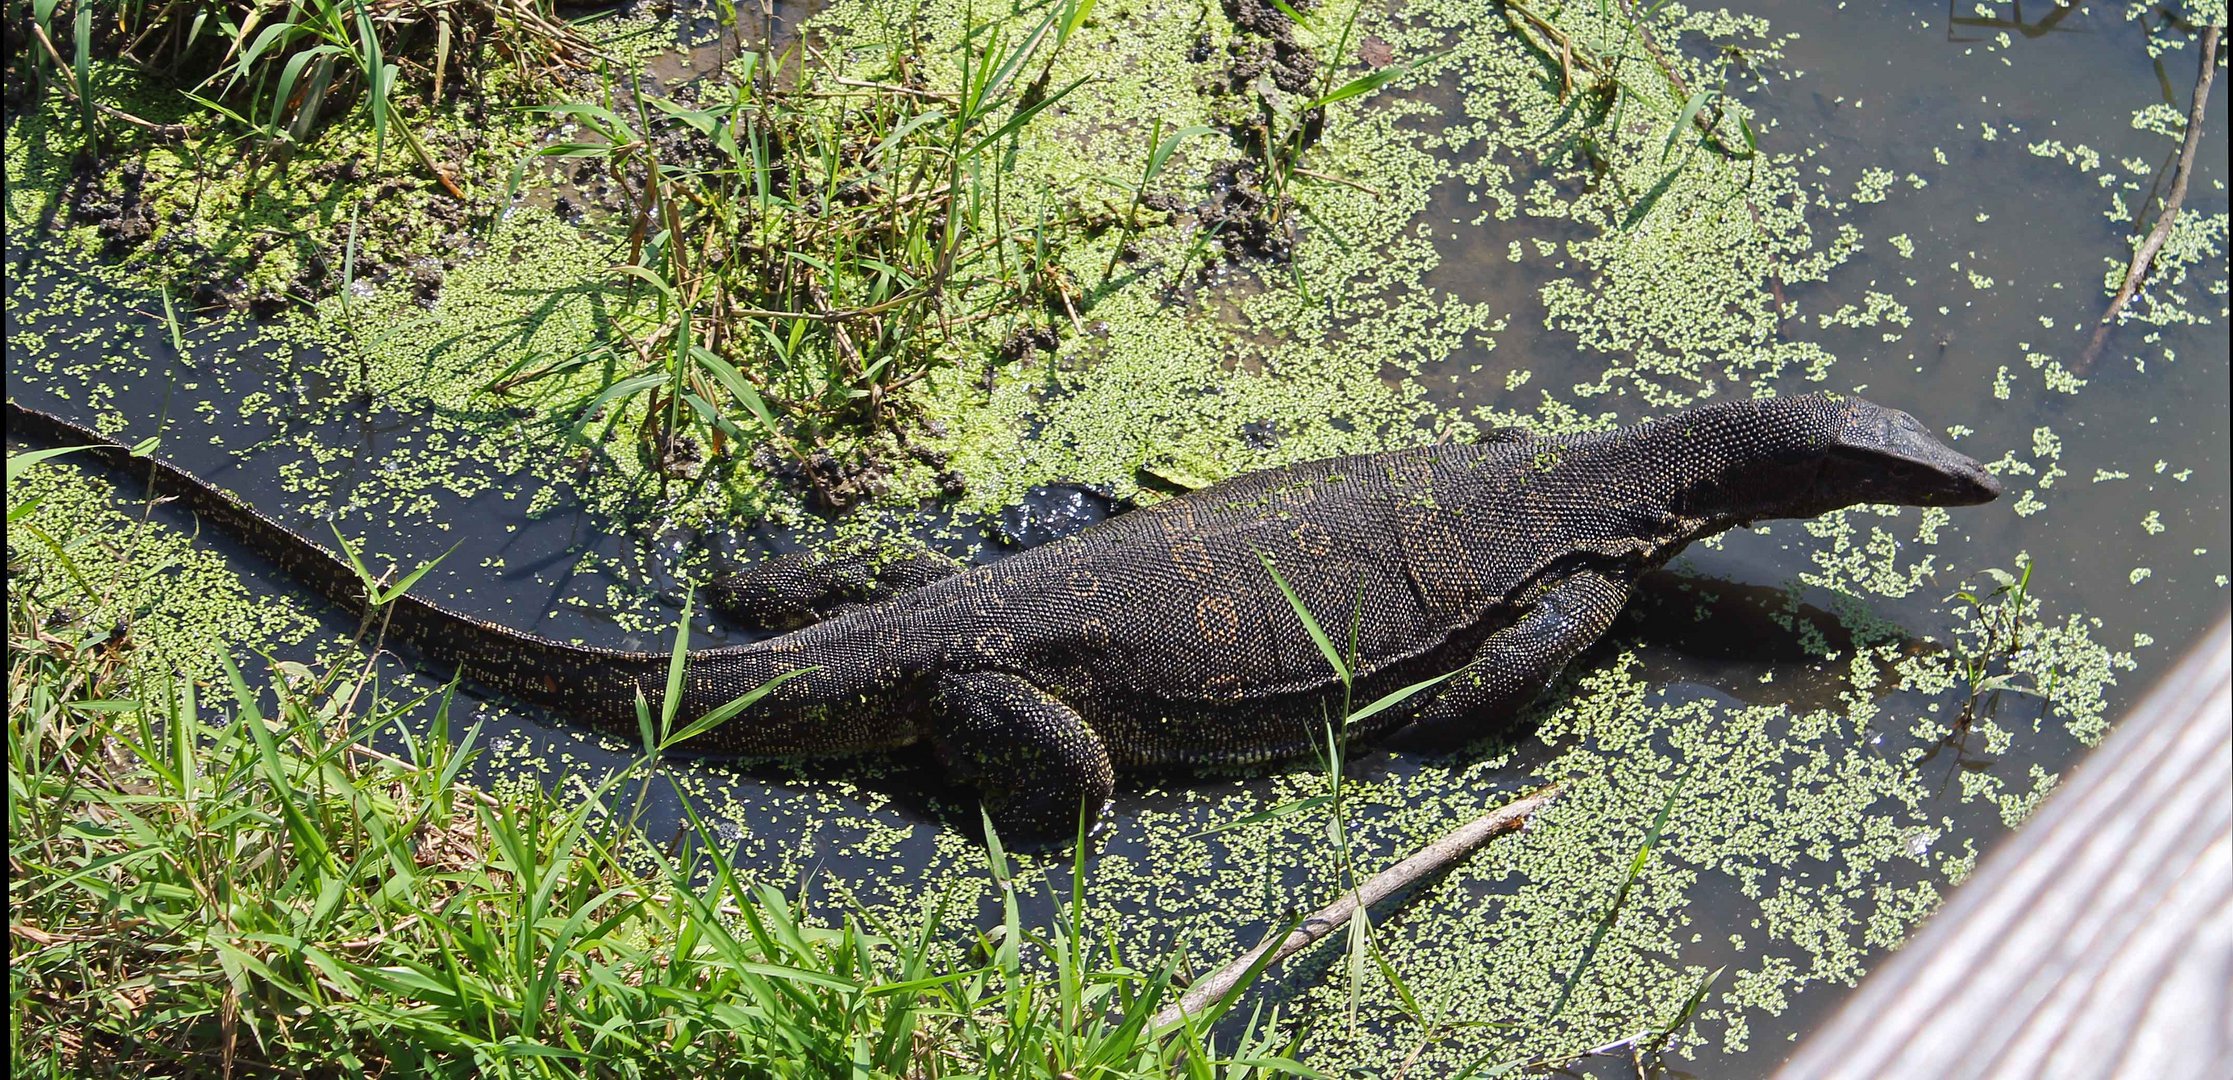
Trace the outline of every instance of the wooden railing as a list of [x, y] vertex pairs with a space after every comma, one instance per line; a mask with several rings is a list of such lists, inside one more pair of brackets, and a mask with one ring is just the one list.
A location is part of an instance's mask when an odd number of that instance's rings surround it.
[[1992, 854], [1900, 951], [1869, 977], [1831, 1023], [1805, 1040], [1778, 1080], [1964, 1080], [1975, 1078], [2103, 1077], [2233, 1077], [2233, 692], [2229, 692], [2233, 634], [2224, 618], [2068, 777], [2035, 817]]

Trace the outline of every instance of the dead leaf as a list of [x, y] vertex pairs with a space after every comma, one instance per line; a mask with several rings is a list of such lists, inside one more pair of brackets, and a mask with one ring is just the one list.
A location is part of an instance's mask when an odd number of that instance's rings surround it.
[[1391, 45], [1378, 37], [1369, 35], [1360, 43], [1359, 50], [1360, 57], [1370, 68], [1383, 69], [1394, 63], [1395, 54]]

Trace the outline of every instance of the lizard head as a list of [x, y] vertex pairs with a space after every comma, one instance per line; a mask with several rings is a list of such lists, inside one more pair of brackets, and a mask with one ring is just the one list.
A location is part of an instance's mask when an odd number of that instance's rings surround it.
[[1824, 397], [1823, 403], [1832, 408], [1815, 483], [1822, 500], [1842, 507], [1865, 502], [1922, 506], [1963, 506], [1990, 502], [2002, 495], [2002, 485], [1981, 464], [1941, 443], [1910, 414], [1854, 397]]
[[1689, 472], [1677, 505], [1713, 530], [1760, 519], [1810, 517], [1859, 504], [1958, 506], [1991, 502], [2003, 492], [2000, 483], [1977, 462], [1941, 443], [1910, 415], [1850, 395], [1817, 394], [1710, 405], [1662, 422], [1681, 433], [1676, 469], [1678, 476], [1706, 461], [1702, 472]]

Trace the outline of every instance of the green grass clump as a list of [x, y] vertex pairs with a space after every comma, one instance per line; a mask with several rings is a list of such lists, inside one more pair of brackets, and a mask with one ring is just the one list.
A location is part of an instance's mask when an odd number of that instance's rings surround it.
[[56, 85], [78, 107], [88, 146], [98, 146], [103, 126], [130, 125], [166, 133], [126, 111], [98, 106], [88, 75], [95, 61], [130, 63], [182, 89], [193, 100], [222, 116], [262, 151], [308, 140], [324, 122], [360, 104], [383, 139], [392, 131], [432, 169], [431, 159], [409, 126], [391, 122], [402, 105], [433, 106], [450, 92], [481, 85], [494, 72], [529, 83], [548, 82], [594, 53], [555, 12], [552, 0], [289, 0], [285, 4], [218, 0], [30, 0], [23, 25], [27, 33], [8, 61], [45, 85]]
[[1020, 133], [1079, 84], [1049, 85], [1054, 55], [1093, 8], [1093, 0], [1066, 0], [1017, 33], [997, 24], [970, 29], [951, 58], [960, 76], [950, 87], [933, 87], [912, 50], [897, 39], [861, 56], [745, 55], [716, 78], [670, 97], [645, 94], [638, 83], [612, 87], [610, 97], [542, 108], [581, 134], [535, 152], [604, 175], [621, 202], [604, 223], [615, 241], [625, 300], [619, 333], [583, 353], [523, 356], [488, 382], [498, 392], [580, 368], [602, 372], [594, 392], [579, 403], [577, 423], [605, 418], [614, 403], [647, 398], [641, 434], [648, 456], [671, 474], [692, 468], [700, 448], [677, 441], [688, 430], [711, 440], [711, 456], [773, 436], [827, 503], [849, 502], [821, 449], [830, 429], [875, 430], [891, 418], [897, 393], [960, 356], [989, 351], [988, 320], [1059, 313], [1075, 325], [1084, 294], [1048, 257], [1071, 223], [1019, 217], [1003, 179]]

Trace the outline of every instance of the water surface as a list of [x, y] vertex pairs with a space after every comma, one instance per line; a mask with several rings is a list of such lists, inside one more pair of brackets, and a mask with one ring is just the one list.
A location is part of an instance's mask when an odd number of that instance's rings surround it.
[[[1793, 39], [1747, 81], [1765, 152], [1797, 155], [1817, 231], [1852, 225], [1862, 246], [1824, 282], [1782, 285], [1778, 340], [1812, 342], [1839, 358], [1826, 385], [1909, 409], [1975, 456], [2067, 471], [2049, 486], [2011, 474], [2009, 500], [1950, 517], [1919, 584], [1898, 596], [1822, 584], [1821, 551], [1884, 527], [1899, 566], [1915, 565], [1915, 518], [1858, 517], [1854, 534], [1818, 536], [1791, 522], [1693, 550], [1654, 582], [1537, 718], [1545, 726], [1454, 755], [1371, 749], [1350, 764], [1361, 858], [1375, 864], [1597, 748], [1630, 825], [1656, 807], [1677, 772], [1718, 769], [1738, 751], [1682, 726], [1638, 730], [1651, 717], [1710, 716], [1724, 735], [1741, 719], [1789, 755], [1752, 765], [1767, 789], [1814, 790], [1824, 760], [1845, 771], [1904, 770], [1899, 797], [1853, 809], [1810, 850], [1744, 864], [1706, 836], [1747, 827], [1687, 806], [1633, 916], [1625, 916], [1574, 1008], [1602, 1030], [1666, 1009], [1665, 989], [1721, 964], [1735, 972], [1683, 1068], [1705, 1076], [1763, 1076], [1888, 943], [1872, 921], [1903, 925], [1966, 856], [2005, 837], [2008, 802], [1978, 792], [2032, 790], [2081, 756], [2087, 738], [2038, 700], [2008, 694], [1986, 704], [2008, 745], [1929, 729], [1959, 696], [1853, 686], [1853, 648], [1884, 637], [1910, 656], [1938, 648], [1955, 625], [1953, 589], [2028, 557], [2044, 619], [2083, 618], [2093, 639], [2135, 659], [2108, 696], [2112, 708], [2132, 699], [2226, 605], [2228, 388], [2224, 251], [2206, 258], [2183, 291], [2197, 324], [2120, 328], [2076, 394], [2051, 388], [2034, 354], [2073, 369], [2105, 301], [2098, 282], [2124, 255], [2133, 220], [2110, 212], [2113, 192], [2137, 209], [2177, 142], [2133, 126], [2134, 111], [2161, 101], [2184, 114], [2193, 50], [2150, 59], [2143, 25], [2102, 3], [1996, 19], [1932, 7], [1857, 10], [1756, 1], [1744, 6]], [[109, 290], [25, 242], [12, 222], [6, 332], [45, 343], [35, 360], [10, 347], [9, 394], [79, 417], [97, 403], [144, 436], [166, 417], [164, 452], [304, 532], [323, 537], [332, 509], [375, 550], [407, 566], [451, 552], [418, 589], [467, 613], [561, 637], [625, 648], [663, 648], [690, 550], [709, 544], [744, 555], [798, 543], [794, 531], [740, 522], [705, 534], [673, 524], [656, 500], [609, 513], [488, 457], [448, 455], [444, 483], [402, 485], [421, 453], [467, 426], [523, 454], [553, 452], [533, 415], [377, 404], [330, 392], [339, 374], [315, 346], [279, 340], [237, 320], [195, 319], [175, 349], [151, 297]], [[666, 775], [719, 816], [737, 862], [832, 917], [856, 903], [907, 914], [937, 889], [983, 899], [967, 801], [918, 760], [759, 765], [675, 760]], [[1181, 941], [1202, 968], [1331, 891], [1316, 823], [1197, 838], [1198, 831], [1318, 788], [1308, 764], [1281, 773], [1128, 786], [1095, 850], [1096, 910], [1122, 921], [1136, 964]], [[1433, 358], [1411, 376], [1444, 415], [1533, 410], [1542, 393], [1627, 422], [1662, 412], [1637, 384], [1580, 395], [1608, 363], [1549, 321], [1542, 291], [1559, 266], [1507, 257], [1513, 242], [1563, 244], [1584, 231], [1558, 219], [1483, 220], [1465, 180], [1447, 177], [1419, 215], [1439, 254], [1428, 288], [1510, 313], [1508, 328]], [[1571, 964], [1565, 945], [1524, 961], [1522, 935], [1585, 930], [1640, 828], [1579, 845], [1565, 921], [1546, 921], [1533, 877], [1568, 871], [1510, 853], [1511, 838], [1383, 924], [1391, 952], [1427, 987], [1464, 987], [1473, 962]], [[466, 710], [485, 725], [481, 783], [595, 777], [627, 756], [564, 721], [467, 698]], [[992, 521], [935, 507], [889, 509], [954, 554], [986, 562], [1007, 552]], [[1326, 1057], [1399, 1061], [1413, 1037], [1378, 991], [1358, 1032], [1326, 1034]], [[1341, 977], [1324, 950], [1270, 979], [1269, 1000], [1323, 1020]], [[2226, 213], [2224, 92], [2213, 102], [2188, 210]], [[1873, 821], [1890, 822], [1915, 857], [1855, 861], [1847, 850]], [[1909, 322], [1826, 326], [1824, 318], [1876, 293], [1904, 307]], [[312, 660], [355, 626], [316, 605], [323, 630], [284, 655]], [[644, 821], [654, 838], [681, 830], [676, 791], [657, 788]], [[1809, 715], [1879, 707], [1883, 720], [1819, 736]], [[259, 594], [290, 595], [291, 585], [245, 555], [231, 563]], [[1813, 829], [1796, 795], [1763, 803], [1774, 829]], [[2105, 165], [2090, 171], [2030, 148], [2046, 139], [2091, 149]], [[1473, 1019], [1529, 1019], [1455, 990], [1454, 1008]], [[130, 377], [106, 376], [96, 402], [72, 379], [133, 357]], [[701, 617], [692, 640], [712, 644], [748, 632]], [[440, 679], [389, 664], [398, 690], [434, 690]], [[1451, 86], [1406, 92], [1452, 115]], [[254, 393], [294, 404], [243, 415], [237, 404]], [[590, 486], [602, 451], [567, 451]], [[1888, 172], [1875, 200], [1856, 197], [1873, 169]], [[1621, 1060], [1584, 1064], [1588, 1075], [1628, 1075]], [[1779, 392], [1816, 388], [1795, 371], [1773, 382]], [[1542, 178], [1575, 183], [1570, 169], [1534, 163]], [[1658, 775], [1618, 771], [1643, 760], [1669, 763]]]

